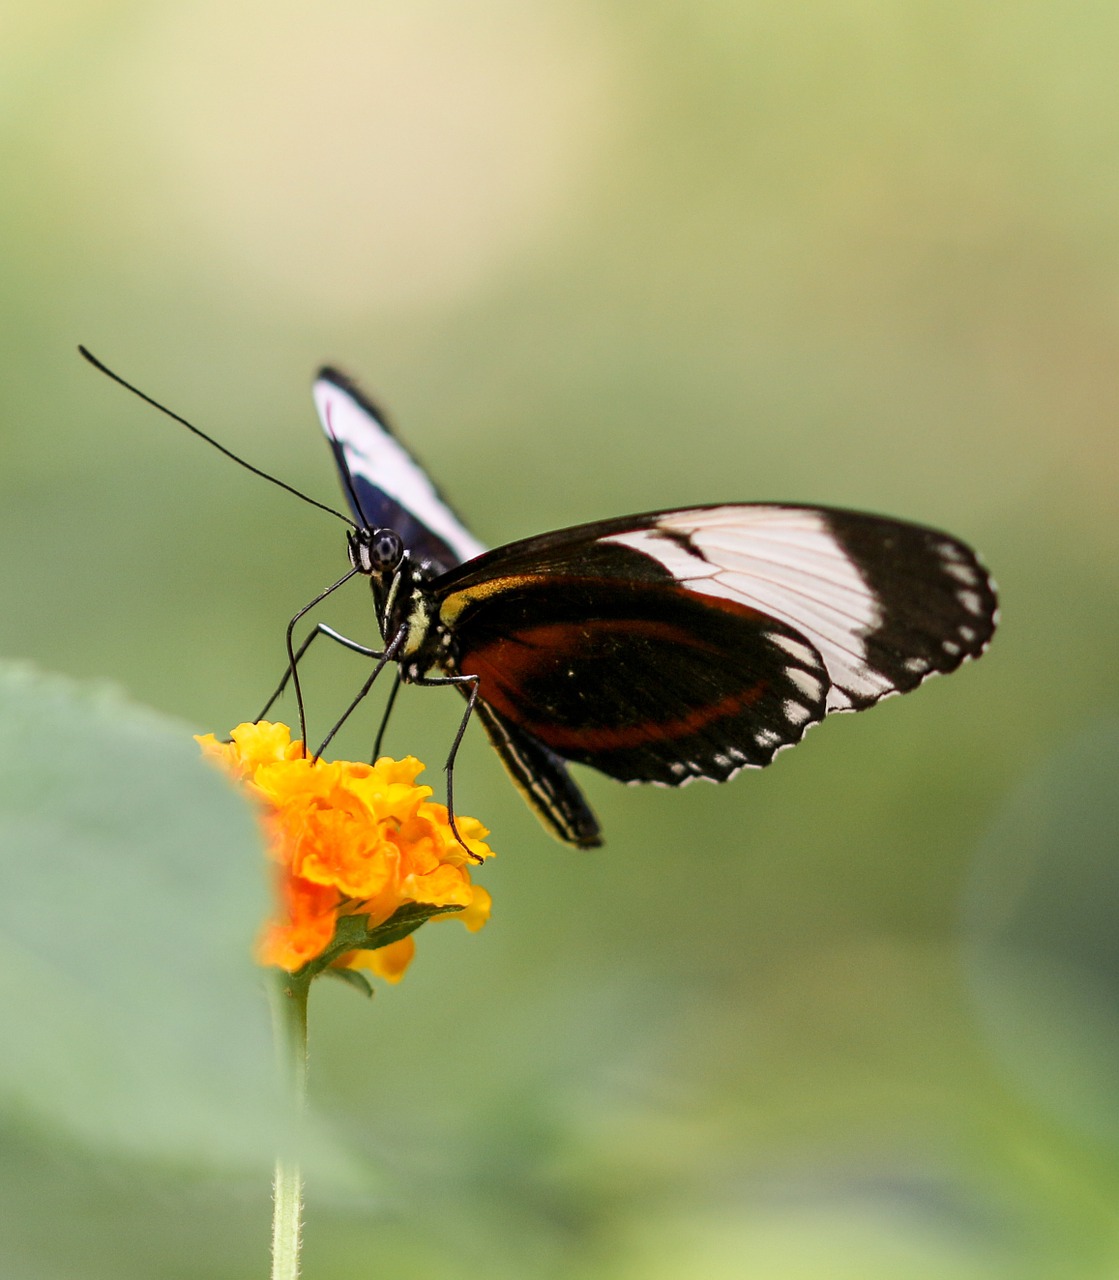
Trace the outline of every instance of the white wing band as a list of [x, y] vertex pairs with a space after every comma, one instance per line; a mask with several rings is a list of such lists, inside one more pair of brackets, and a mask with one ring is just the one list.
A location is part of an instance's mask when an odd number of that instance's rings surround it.
[[657, 520], [657, 527], [613, 535], [602, 540], [624, 545], [659, 562], [683, 586], [698, 593], [729, 599], [783, 621], [805, 636], [818, 649], [832, 683], [827, 702], [829, 712], [851, 708], [851, 697], [876, 699], [893, 690], [892, 681], [868, 666], [866, 638], [882, 624], [878, 598], [817, 511], [764, 506], [730, 507], [676, 512]]
[[444, 540], [463, 562], [483, 553], [485, 547], [466, 530], [441, 499], [424, 471], [381, 423], [340, 388], [326, 379], [319, 379], [313, 387], [314, 400], [326, 434], [342, 445], [347, 466], [353, 475], [360, 475], [409, 512], [434, 533]]

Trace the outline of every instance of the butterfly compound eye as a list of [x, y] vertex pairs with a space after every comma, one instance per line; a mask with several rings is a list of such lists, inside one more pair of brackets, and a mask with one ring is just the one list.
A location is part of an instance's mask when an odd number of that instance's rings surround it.
[[399, 535], [391, 529], [382, 529], [375, 532], [371, 547], [371, 553], [375, 564], [386, 570], [395, 569], [400, 563], [403, 557], [403, 544]]
[[363, 574], [382, 574], [394, 571], [401, 563], [404, 553], [403, 541], [394, 530], [386, 529], [362, 529], [349, 534], [349, 554], [352, 566]]

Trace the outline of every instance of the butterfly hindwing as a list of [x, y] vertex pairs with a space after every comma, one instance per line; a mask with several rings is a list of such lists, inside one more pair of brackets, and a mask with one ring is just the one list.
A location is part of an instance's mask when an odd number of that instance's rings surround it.
[[516, 786], [544, 825], [560, 840], [580, 848], [592, 848], [602, 845], [601, 831], [597, 820], [562, 759], [483, 700], [478, 700], [474, 711], [482, 724], [491, 743]]

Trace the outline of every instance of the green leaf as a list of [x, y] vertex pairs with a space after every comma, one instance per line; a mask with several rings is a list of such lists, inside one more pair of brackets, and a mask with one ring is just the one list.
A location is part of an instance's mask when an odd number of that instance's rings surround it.
[[368, 926], [368, 916], [360, 914], [340, 917], [337, 922], [334, 937], [331, 943], [323, 953], [299, 971], [299, 977], [314, 976], [322, 972], [340, 956], [355, 950], [375, 950], [405, 938], [432, 917], [460, 912], [463, 907], [417, 903], [409, 903], [400, 907], [385, 921], [374, 927]]
[[257, 1165], [270, 1160], [284, 1116], [277, 1095], [264, 974], [251, 960], [253, 938], [267, 910], [260, 839], [251, 809], [214, 767], [203, 761], [187, 727], [130, 704], [117, 691], [5, 665], [0, 668], [0, 1005], [5, 1049], [0, 1056], [0, 1108], [9, 1118], [105, 1149], [213, 1166]]
[[325, 970], [325, 976], [339, 980], [351, 986], [370, 999], [375, 995], [375, 991], [371, 983], [360, 970], [344, 968], [333, 968]]

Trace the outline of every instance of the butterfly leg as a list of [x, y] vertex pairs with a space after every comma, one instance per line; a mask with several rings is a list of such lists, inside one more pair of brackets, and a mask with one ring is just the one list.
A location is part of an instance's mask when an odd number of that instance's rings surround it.
[[[288, 671], [294, 687], [297, 702], [300, 734], [300, 740], [306, 744], [306, 722], [304, 702], [297, 667], [298, 657], [302, 656], [313, 638], [309, 637], [301, 648], [298, 656], [294, 653], [293, 642], [294, 630], [300, 619], [327, 597], [343, 585], [359, 571], [353, 568], [339, 579], [322, 591], [294, 615], [287, 626], [285, 639], [288, 658]], [[286, 684], [286, 676], [266, 708], [270, 707]]]
[[470, 687], [466, 695], [467, 705], [452, 743], [444, 768], [446, 776], [448, 820], [456, 839], [473, 862], [483, 861], [469, 849], [458, 829], [455, 817], [453, 794], [453, 771], [455, 759], [478, 698], [479, 682], [476, 675], [458, 675], [412, 679], [412, 683], [428, 686], [456, 685], [463, 688]]
[[377, 660], [373, 670], [347, 708], [331, 729], [314, 754], [315, 760], [321, 756], [339, 730], [368, 694], [374, 683], [387, 664], [395, 659], [407, 636], [407, 625], [403, 624], [382, 653], [376, 656]]
[[398, 669], [384, 710], [372, 750], [371, 763], [375, 763], [382, 753], [382, 741], [402, 682], [402, 678]]
[[[326, 635], [345, 648], [375, 660], [382, 656], [381, 651], [372, 649], [349, 638], [325, 624], [319, 623], [311, 631], [294, 655], [294, 663], [299, 664], [313, 642], [320, 635]], [[278, 685], [254, 721], [259, 721], [264, 719], [286, 688], [292, 676], [292, 667], [288, 666]]]

